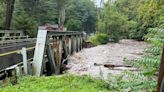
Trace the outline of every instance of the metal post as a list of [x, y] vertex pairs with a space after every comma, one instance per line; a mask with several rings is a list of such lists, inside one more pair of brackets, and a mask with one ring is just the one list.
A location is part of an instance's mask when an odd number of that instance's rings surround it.
[[16, 75], [17, 77], [21, 76], [21, 70], [19, 66], [17, 66], [16, 69]]
[[34, 59], [33, 63], [34, 71], [35, 76], [41, 76], [43, 68], [42, 66], [44, 59], [45, 52], [46, 46], [45, 47], [46, 43], [47, 35], [47, 30], [39, 30], [38, 33], [36, 44], [34, 55]]
[[23, 63], [24, 71], [25, 75], [28, 75], [28, 70], [27, 59], [27, 55], [26, 48], [24, 46], [21, 51], [21, 53], [23, 57]]

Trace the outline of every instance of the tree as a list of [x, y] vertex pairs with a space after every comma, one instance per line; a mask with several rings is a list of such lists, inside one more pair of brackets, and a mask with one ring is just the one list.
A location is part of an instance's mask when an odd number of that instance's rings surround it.
[[111, 1], [107, 1], [109, 2], [105, 4], [103, 8], [103, 17], [100, 19], [98, 19], [97, 24], [97, 31], [101, 33], [106, 33], [110, 35], [110, 38], [117, 42], [120, 40], [118, 39], [125, 38], [129, 38], [129, 35], [128, 34], [136, 29], [136, 22], [132, 20], [129, 20], [128, 16], [124, 14], [119, 10], [117, 5], [116, 2]]
[[71, 21], [74, 20], [74, 22], [77, 22], [81, 25], [77, 25], [76, 29], [77, 28], [80, 29], [76, 31], [85, 31], [89, 33], [94, 32], [95, 30], [96, 14], [96, 10], [95, 6], [93, 2], [89, 0], [70, 0], [66, 10], [66, 24], [68, 28], [68, 30], [75, 30], [71, 28], [73, 27], [69, 27], [73, 25], [70, 24], [70, 19]]
[[[57, 19], [58, 19], [57, 1], [55, 0], [20, 0], [16, 3], [18, 3], [17, 8], [18, 11], [16, 12], [19, 13], [22, 11], [26, 13], [36, 21], [37, 21], [38, 25], [42, 25], [46, 23], [56, 24], [58, 23]], [[20, 11], [19, 7], [22, 7], [20, 12], [19, 9]], [[15, 15], [17, 15], [16, 13]]]
[[71, 30], [72, 31], [78, 31], [82, 29], [82, 22], [80, 20], [76, 19], [69, 19], [67, 22], [67, 26], [66, 24], [67, 29]]
[[58, 24], [60, 29], [63, 30], [65, 19], [65, 11], [66, 5], [68, 1], [69, 0], [57, 0], [57, 4], [58, 14]]
[[6, 0], [0, 0], [0, 29], [4, 29], [4, 24], [6, 13], [5, 15], [6, 11]]
[[6, 15], [4, 26], [4, 29], [9, 30], [10, 30], [12, 18], [14, 9], [15, 0], [7, 0], [7, 4]]
[[142, 1], [142, 4], [141, 2], [137, 10], [138, 15], [137, 18], [138, 26], [137, 30], [135, 34], [137, 39], [141, 40], [145, 39], [143, 38], [148, 32], [148, 28], [152, 28], [158, 26], [159, 22], [159, 17], [161, 13], [160, 10], [162, 8], [160, 8], [158, 3], [157, 0], [149, 0], [145, 1]]

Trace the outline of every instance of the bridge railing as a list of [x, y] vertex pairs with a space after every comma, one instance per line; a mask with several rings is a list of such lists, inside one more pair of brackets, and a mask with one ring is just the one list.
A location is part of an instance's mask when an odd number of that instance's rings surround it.
[[[24, 63], [20, 62], [19, 64], [15, 65], [14, 66], [7, 69], [7, 71], [13, 70], [17, 72], [14, 73], [18, 73], [15, 75], [23, 75], [21, 74], [26, 72], [23, 70], [27, 70], [26, 73], [30, 74], [28, 75], [32, 75], [41, 76], [45, 71], [47, 72], [51, 72], [51, 74], [59, 74], [62, 72], [62, 68], [67, 62], [68, 58], [72, 53], [80, 51], [83, 47], [83, 45], [84, 37], [83, 32], [79, 32], [69, 31], [63, 32], [59, 31], [55, 31], [39, 30], [38, 33], [38, 35], [35, 42], [36, 42], [36, 46], [31, 48], [32, 47], [29, 47], [26, 49], [27, 51], [33, 49], [35, 49], [34, 53], [34, 57], [30, 59], [31, 62], [26, 62], [26, 65], [24, 65]], [[15, 52], [4, 54], [6, 55], [16, 53], [19, 51], [13, 51]], [[25, 57], [24, 55], [23, 58], [27, 58], [27, 54], [26, 56], [24, 52]], [[30, 61], [28, 57], [28, 60], [24, 60], [26, 61]], [[24, 66], [28, 66], [26, 67], [22, 67]], [[23, 66], [22, 65], [23, 63]], [[22, 69], [23, 68], [25, 69]], [[29, 72], [30, 71], [32, 72]]]
[[31, 41], [29, 42], [36, 41], [36, 38], [29, 38], [29, 36], [11, 36], [9, 37], [0, 37], [0, 45], [6, 44], [4, 45], [9, 44], [18, 43], [23, 42], [27, 42]]
[[0, 37], [11, 36], [23, 36], [24, 35], [23, 31], [13, 30], [0, 30]]
[[42, 65], [45, 59], [44, 60], [44, 56], [46, 53], [49, 62], [48, 62], [51, 68], [51, 70], [50, 70], [52, 73], [59, 74], [61, 73], [61, 66], [62, 68], [63, 64], [66, 64], [67, 59], [73, 52], [77, 52], [81, 50], [83, 45], [83, 32], [69, 31], [55, 31], [39, 30], [38, 33], [36, 45], [34, 55], [34, 59], [33, 63], [34, 69], [34, 75], [38, 76], [42, 75], [42, 69], [44, 68], [43, 65]]

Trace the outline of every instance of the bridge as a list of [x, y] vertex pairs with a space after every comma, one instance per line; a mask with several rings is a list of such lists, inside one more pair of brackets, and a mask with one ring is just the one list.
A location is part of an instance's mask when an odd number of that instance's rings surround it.
[[40, 76], [44, 74], [50, 75], [53, 74], [58, 74], [62, 73], [62, 69], [65, 64], [67, 64], [67, 60], [72, 53], [80, 51], [83, 48], [84, 36], [82, 32], [70, 31], [63, 31], [43, 30], [39, 30], [38, 33], [37, 38], [30, 38], [27, 36], [23, 36], [23, 33], [20, 31], [15, 32], [11, 31], [1, 31], [0, 34], [0, 62], [1, 60], [0, 69], [0, 77], [4, 76], [6, 74], [4, 73], [9, 73], [9, 72], [15, 75], [33, 75]]

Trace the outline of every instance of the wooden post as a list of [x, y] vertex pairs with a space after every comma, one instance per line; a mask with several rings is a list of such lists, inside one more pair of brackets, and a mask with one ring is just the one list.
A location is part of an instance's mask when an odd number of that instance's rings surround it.
[[82, 50], [83, 46], [83, 39], [81, 35], [80, 37], [80, 50]]
[[75, 35], [73, 38], [73, 52], [76, 52], [77, 44], [77, 40]]
[[78, 36], [78, 51], [82, 50], [80, 48], [80, 36]]
[[54, 56], [55, 53], [53, 49], [52, 50], [48, 37], [47, 39], [47, 43], [46, 41], [47, 45], [47, 49], [46, 50], [48, 59], [50, 64], [50, 68], [52, 73], [56, 73], [55, 69], [56, 71], [57, 69], [55, 59], [55, 54]]
[[62, 59], [62, 36], [58, 37], [57, 38], [56, 44], [57, 42], [56, 46], [57, 44], [56, 48], [57, 50], [55, 55], [56, 61], [56, 68], [55, 72], [57, 75], [60, 74], [60, 70]]
[[72, 48], [72, 40], [70, 35], [69, 40], [69, 54], [72, 54], [72, 50], [71, 52]]
[[[157, 92], [160, 92], [160, 89], [162, 89], [161, 86], [162, 81], [164, 77], [164, 46], [163, 49], [161, 60], [159, 73], [158, 80], [157, 88]], [[164, 88], [163, 87], [163, 89], [164, 89]]]
[[64, 54], [63, 58], [67, 58], [68, 54], [67, 44], [67, 40], [65, 36], [64, 36], [62, 40], [63, 40], [63, 49], [64, 53], [63, 51]]

